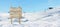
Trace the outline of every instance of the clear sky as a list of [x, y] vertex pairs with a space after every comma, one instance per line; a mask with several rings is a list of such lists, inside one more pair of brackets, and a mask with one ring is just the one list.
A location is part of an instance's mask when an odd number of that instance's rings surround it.
[[[28, 12], [36, 12], [46, 10], [49, 6], [53, 6], [60, 5], [60, 0], [0, 0], [0, 12], [8, 12], [10, 7], [10, 6], [15, 7], [21, 6], [23, 10], [23, 11]], [[48, 3], [48, 1], [49, 1], [49, 2]], [[49, 5], [48, 6], [48, 4], [49, 4]]]
[[50, 7], [53, 7], [60, 6], [60, 0], [49, 0], [49, 3], [48, 3]]

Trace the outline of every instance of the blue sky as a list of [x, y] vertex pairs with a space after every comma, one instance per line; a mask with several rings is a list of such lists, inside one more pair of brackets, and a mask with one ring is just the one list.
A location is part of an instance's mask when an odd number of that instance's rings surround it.
[[48, 3], [50, 7], [53, 7], [60, 6], [60, 0], [49, 0], [49, 3]]
[[[60, 1], [59, 3], [60, 0], [52, 0], [49, 2], [48, 3], [49, 0], [0, 0], [0, 12], [8, 12], [10, 8], [10, 6], [15, 7], [21, 6], [23, 11], [26, 12], [36, 12], [45, 10], [50, 6], [54, 6], [59, 5]], [[48, 5], [49, 4], [51, 5]]]

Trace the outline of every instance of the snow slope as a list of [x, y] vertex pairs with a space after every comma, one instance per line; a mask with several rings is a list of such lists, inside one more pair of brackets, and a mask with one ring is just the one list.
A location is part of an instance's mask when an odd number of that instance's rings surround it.
[[7, 13], [0, 13], [0, 27], [60, 27], [60, 8], [55, 8], [57, 7], [54, 8], [49, 10], [49, 9], [45, 11], [41, 12], [31, 13], [23, 13], [23, 15], [21, 16], [23, 16], [21, 20], [21, 24], [18, 24], [18, 19], [12, 19], [14, 20], [13, 23], [14, 24], [10, 24], [9, 14]]

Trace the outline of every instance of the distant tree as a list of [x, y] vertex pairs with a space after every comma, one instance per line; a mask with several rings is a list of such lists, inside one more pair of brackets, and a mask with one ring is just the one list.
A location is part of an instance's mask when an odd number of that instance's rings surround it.
[[53, 9], [53, 7], [49, 7], [49, 9]]

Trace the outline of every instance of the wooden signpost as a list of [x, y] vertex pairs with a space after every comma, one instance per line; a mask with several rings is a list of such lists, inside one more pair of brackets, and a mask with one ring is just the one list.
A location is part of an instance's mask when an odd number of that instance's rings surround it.
[[19, 23], [20, 25], [20, 19], [22, 18], [22, 8], [21, 7], [15, 8], [17, 7], [11, 7], [10, 9], [10, 13], [11, 23], [12, 25], [12, 19], [16, 18], [19, 19], [19, 21], [18, 19]]

